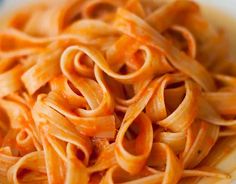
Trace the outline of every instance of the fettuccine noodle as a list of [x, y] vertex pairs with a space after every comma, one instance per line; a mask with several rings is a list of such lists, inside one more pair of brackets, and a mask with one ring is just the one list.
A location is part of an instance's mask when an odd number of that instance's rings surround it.
[[159, 0], [54, 0], [31, 5], [15, 12], [0, 31], [0, 184], [139, 184], [198, 184], [231, 183], [236, 166], [236, 65], [229, 56], [227, 42], [222, 29], [214, 27], [203, 18], [198, 5], [188, 0], [163, 1]]

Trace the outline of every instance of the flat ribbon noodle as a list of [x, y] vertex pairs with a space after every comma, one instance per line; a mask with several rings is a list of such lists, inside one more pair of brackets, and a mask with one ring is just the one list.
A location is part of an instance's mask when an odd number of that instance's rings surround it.
[[211, 25], [203, 16], [200, 8], [195, 2], [188, 0], [161, 1], [141, 0], [88, 0], [51, 0], [32, 4], [13, 12], [11, 17], [6, 20], [0, 31], [0, 183], [39, 184], [78, 184], [110, 184], [114, 183], [133, 184], [178, 184], [199, 183], [203, 184], [225, 182], [229, 182], [235, 177], [236, 113], [235, 101], [236, 83], [236, 65], [228, 47], [224, 31]]
[[[119, 9], [117, 18], [115, 23], [115, 27], [116, 27], [123, 32], [150, 46], [155, 48], [164, 53], [173, 65], [180, 70], [194, 79], [206, 90], [214, 90], [215, 87], [212, 78], [206, 70], [194, 60], [188, 57], [184, 54], [179, 52], [176, 48], [171, 45], [156, 31], [141, 19], [127, 11], [123, 9]], [[201, 78], [202, 75], [205, 78]]]

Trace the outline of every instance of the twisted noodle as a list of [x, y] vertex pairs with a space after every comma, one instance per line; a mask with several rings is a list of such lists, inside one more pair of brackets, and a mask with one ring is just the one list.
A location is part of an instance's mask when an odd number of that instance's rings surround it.
[[236, 167], [236, 119], [236, 79], [235, 64], [230, 61], [227, 45], [223, 32], [209, 24], [202, 16], [198, 5], [188, 0], [165, 1], [137, 0], [69, 0], [52, 1], [28, 6], [18, 11], [7, 21], [7, 25], [0, 31], [0, 184], [27, 184], [31, 183], [68, 184], [98, 184], [122, 183], [127, 184], [180, 184], [230, 182]]

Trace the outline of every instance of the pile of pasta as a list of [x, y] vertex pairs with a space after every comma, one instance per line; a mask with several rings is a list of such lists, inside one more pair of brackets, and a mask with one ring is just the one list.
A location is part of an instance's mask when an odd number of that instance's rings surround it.
[[224, 31], [211, 25], [202, 17], [200, 8], [196, 3], [186, 0], [167, 1], [155, 0], [62, 0], [43, 2], [27, 6], [17, 11], [7, 20], [7, 24], [0, 29], [0, 184], [63, 184], [116, 184], [192, 184], [196, 183], [207, 184], [222, 181], [230, 183], [230, 176], [236, 168], [236, 66], [230, 54]]

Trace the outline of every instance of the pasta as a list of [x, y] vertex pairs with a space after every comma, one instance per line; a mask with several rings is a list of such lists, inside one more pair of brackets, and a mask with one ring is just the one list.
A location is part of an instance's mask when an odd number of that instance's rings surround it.
[[118, 184], [203, 184], [230, 183], [235, 176], [236, 158], [236, 65], [230, 56], [226, 38], [223, 30], [213, 26], [202, 17], [200, 7], [195, 3], [189, 0], [162, 1], [142, 0], [58, 0], [44, 1], [18, 10], [7, 20], [7, 24], [0, 29], [0, 184], [9, 184]]

